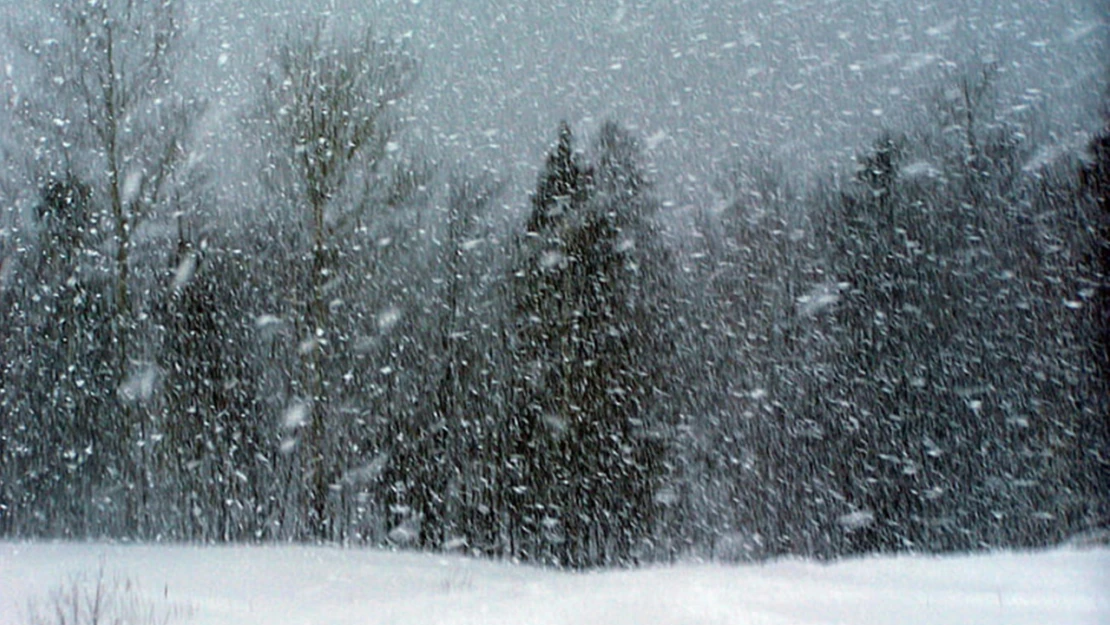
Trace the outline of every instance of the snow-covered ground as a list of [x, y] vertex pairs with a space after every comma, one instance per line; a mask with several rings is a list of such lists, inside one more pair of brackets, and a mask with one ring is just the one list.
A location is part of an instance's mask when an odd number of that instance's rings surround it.
[[217, 547], [0, 542], [0, 625], [23, 624], [28, 601], [46, 595], [75, 573], [94, 573], [102, 561], [113, 575], [130, 577], [154, 602], [187, 604], [193, 614], [187, 623], [248, 625], [365, 624], [637, 624], [797, 624], [1076, 625], [1110, 624], [1110, 550], [1104, 548], [950, 557], [867, 558], [828, 565], [794, 560], [747, 566], [688, 564], [629, 571], [575, 574], [445, 556], [393, 553], [373, 550], [291, 546]]

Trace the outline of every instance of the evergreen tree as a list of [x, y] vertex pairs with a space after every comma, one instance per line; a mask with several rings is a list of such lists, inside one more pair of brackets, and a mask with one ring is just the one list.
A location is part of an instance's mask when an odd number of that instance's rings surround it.
[[[86, 184], [90, 205], [100, 209], [86, 231], [104, 233], [100, 248], [89, 252], [87, 261], [98, 260], [98, 277], [111, 274], [111, 298], [97, 300], [98, 315], [105, 314], [94, 334], [108, 339], [114, 352], [109, 364], [112, 378], [96, 377], [97, 386], [82, 393], [113, 399], [98, 412], [82, 413], [91, 423], [80, 426], [112, 433], [96, 453], [106, 452], [111, 470], [105, 477], [116, 486], [115, 495], [101, 499], [123, 507], [103, 528], [125, 527], [128, 534], [146, 535], [151, 484], [149, 415], [145, 403], [149, 396], [150, 367], [146, 301], [154, 277], [148, 269], [159, 265], [138, 252], [153, 239], [141, 235], [144, 226], [155, 224], [172, 197], [190, 185], [185, 149], [204, 104], [176, 90], [176, 71], [186, 45], [182, 5], [177, 2], [136, 3], [122, 0], [106, 0], [94, 3], [71, 1], [52, 3], [37, 32], [26, 34], [22, 46], [34, 66], [13, 102], [14, 131], [33, 138], [36, 148], [31, 152], [36, 172], [62, 182], [74, 174]], [[143, 389], [141, 402], [127, 399], [136, 383]]]
[[667, 313], [657, 281], [666, 278], [667, 258], [649, 218], [655, 207], [639, 164], [635, 144], [624, 131], [611, 122], [601, 129], [596, 168], [583, 166], [572, 148], [570, 128], [564, 124], [538, 184], [516, 284], [519, 350], [525, 375], [520, 386], [514, 460], [520, 474], [518, 511], [524, 536], [519, 552], [565, 566], [580, 567], [629, 562], [642, 551], [653, 530], [654, 495], [662, 469], [664, 415], [655, 410], [653, 396], [664, 388], [658, 357], [668, 349], [657, 321]]
[[115, 533], [123, 527], [124, 503], [117, 486], [127, 451], [110, 435], [111, 413], [117, 409], [111, 335], [104, 331], [112, 319], [111, 290], [103, 269], [95, 261], [97, 211], [88, 186], [71, 176], [48, 181], [43, 187], [36, 212], [39, 240], [27, 243], [23, 258], [7, 257], [15, 279], [4, 294], [4, 322], [11, 331], [4, 347], [6, 364], [0, 372], [5, 447], [3, 477], [9, 530], [17, 535], [89, 537]]
[[1024, 158], [1020, 140], [981, 116], [968, 113], [963, 122], [984, 125], [963, 132], [974, 140], [973, 159], [953, 157], [951, 151], [966, 153], [967, 145], [950, 146], [922, 134], [897, 142], [883, 136], [861, 163], [855, 186], [816, 214], [817, 240], [830, 278], [845, 284], [821, 359], [830, 373], [827, 393], [814, 397], [813, 412], [825, 416], [827, 434], [815, 450], [829, 473], [829, 492], [840, 502], [841, 512], [827, 517], [832, 552], [894, 550], [910, 547], [941, 551], [997, 545], [1037, 545], [1062, 539], [1090, 512], [1089, 487], [1079, 478], [1089, 465], [1075, 432], [1087, 429], [1100, 410], [1083, 341], [1082, 305], [1074, 299], [1083, 277], [1075, 268], [1087, 245], [1071, 234], [1080, 220], [1060, 191], [1013, 166]]
[[[1106, 363], [1110, 362], [1110, 289], [1106, 282], [1110, 275], [1110, 96], [1105, 111], [1105, 123], [1103, 129], [1091, 139], [1088, 145], [1088, 158], [1080, 172], [1081, 187], [1095, 207], [1094, 215], [1094, 226], [1097, 231], [1095, 241], [1094, 259], [1102, 285], [1098, 292], [1097, 304], [1100, 311], [1096, 318], [1101, 328], [1102, 362]], [[1110, 380], [1110, 370], [1103, 374]]]
[[152, 315], [159, 330], [159, 388], [156, 427], [156, 485], [161, 487], [152, 511], [164, 536], [189, 540], [242, 540], [265, 536], [265, 520], [272, 514], [270, 497], [275, 481], [270, 416], [259, 400], [258, 369], [252, 350], [254, 328], [241, 317], [250, 308], [251, 278], [247, 273], [247, 261], [228, 249], [235, 242], [193, 243], [181, 231], [176, 253], [162, 283], [163, 295], [153, 306]]
[[744, 166], [737, 162], [726, 171], [716, 186], [726, 206], [715, 221], [702, 226], [707, 243], [703, 275], [708, 287], [708, 353], [713, 363], [706, 375], [713, 379], [716, 393], [712, 409], [696, 423], [699, 472], [704, 522], [710, 531], [698, 541], [713, 555], [725, 558], [756, 558], [805, 549], [803, 539], [810, 529], [799, 512], [811, 505], [814, 475], [808, 463], [799, 460], [811, 457], [810, 448], [825, 426], [819, 416], [805, 408], [820, 370], [809, 362], [811, 343], [823, 319], [821, 298], [835, 298], [836, 284], [829, 284], [817, 269], [801, 195], [794, 187], [785, 168], [768, 161]]

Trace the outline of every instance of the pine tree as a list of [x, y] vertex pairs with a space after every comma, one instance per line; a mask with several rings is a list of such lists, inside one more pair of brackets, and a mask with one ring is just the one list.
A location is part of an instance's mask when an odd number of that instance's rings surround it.
[[716, 395], [712, 400], [713, 410], [701, 410], [695, 423], [698, 482], [706, 500], [700, 507], [709, 534], [699, 539], [716, 557], [743, 559], [765, 557], [798, 549], [805, 542], [793, 542], [811, 529], [799, 521], [800, 511], [811, 505], [815, 476], [809, 463], [802, 462], [826, 426], [818, 415], [804, 409], [821, 370], [806, 363], [814, 336], [824, 323], [823, 302], [803, 305], [815, 290], [822, 297], [835, 298], [835, 284], [828, 284], [816, 269], [801, 198], [786, 168], [770, 160], [729, 166], [716, 185], [725, 207], [716, 220], [702, 225], [707, 244], [702, 273], [707, 284], [706, 325], [712, 346], [707, 355], [713, 363], [706, 375], [715, 377]]
[[158, 486], [168, 486], [159, 490], [154, 511], [163, 536], [189, 540], [238, 540], [262, 537], [269, 499], [277, 477], [273, 474], [270, 416], [260, 405], [256, 361], [250, 356], [254, 327], [240, 322], [239, 315], [250, 310], [249, 297], [251, 282], [242, 257], [227, 250], [234, 245], [221, 237], [214, 246], [208, 239], [196, 244], [179, 230], [178, 246], [162, 282], [162, 294], [153, 307], [152, 316], [159, 329], [158, 369], [161, 377], [155, 426], [160, 443], [156, 447]]
[[42, 189], [36, 214], [40, 237], [24, 249], [29, 252], [13, 270], [15, 281], [6, 298], [4, 321], [12, 331], [5, 346], [6, 365], [0, 370], [6, 446], [4, 476], [10, 530], [19, 535], [88, 537], [118, 531], [123, 523], [120, 497], [102, 496], [113, 488], [126, 462], [117, 438], [107, 435], [116, 404], [112, 336], [103, 331], [111, 322], [111, 288], [94, 259], [97, 210], [89, 187], [71, 175], [48, 181]]
[[564, 124], [538, 184], [515, 283], [521, 368], [526, 372], [519, 388], [515, 458], [521, 478], [517, 503], [526, 555], [566, 566], [579, 567], [630, 562], [653, 532], [653, 497], [661, 471], [663, 435], [657, 427], [666, 418], [654, 411], [652, 397], [663, 385], [656, 358], [667, 350], [656, 323], [666, 310], [653, 283], [666, 278], [667, 258], [649, 218], [655, 207], [641, 170], [634, 140], [613, 123], [601, 128], [596, 168], [584, 166], [573, 150], [570, 128]]
[[176, 89], [176, 73], [187, 45], [181, 2], [136, 3], [126, 0], [105, 0], [91, 3], [68, 0], [54, 3], [43, 17], [40, 31], [17, 34], [36, 70], [27, 74], [30, 84], [20, 85], [21, 97], [13, 100], [14, 131], [35, 138], [34, 175], [63, 181], [74, 173], [87, 185], [91, 204], [101, 209], [89, 230], [105, 234], [97, 257], [112, 278], [111, 297], [96, 304], [107, 316], [105, 325], [97, 327], [96, 336], [107, 336], [114, 350], [110, 363], [113, 379], [98, 378], [92, 393], [117, 400], [106, 404], [102, 413], [84, 415], [113, 436], [104, 438], [117, 446], [113, 451], [102, 448], [94, 453], [108, 452], [113, 473], [109, 477], [121, 490], [109, 500], [123, 507], [104, 528], [126, 527], [126, 533], [145, 534], [151, 482], [149, 420], [144, 402], [124, 401], [118, 390], [149, 376], [146, 299], [153, 263], [144, 263], [139, 248], [151, 244], [152, 237], [140, 236], [143, 227], [156, 223], [173, 196], [183, 193], [190, 183], [189, 167], [183, 167], [188, 143], [205, 104]]
[[830, 474], [829, 489], [844, 509], [827, 520], [833, 552], [915, 549], [952, 550], [994, 545], [1042, 545], [1068, 534], [1090, 507], [1088, 461], [1076, 432], [1087, 431], [1100, 410], [1084, 343], [1084, 305], [1074, 293], [1084, 292], [1082, 219], [1065, 189], [1056, 188], [1050, 171], [1026, 177], [1017, 166], [1026, 149], [1013, 129], [988, 122], [980, 89], [961, 81], [961, 113], [964, 139], [953, 145], [922, 131], [908, 139], [880, 138], [871, 152], [861, 157], [855, 185], [815, 214], [817, 241], [829, 278], [843, 284], [819, 366], [829, 371], [827, 394], [813, 397], [813, 413], [826, 415], [826, 435], [814, 451]]
[[[1102, 327], [1101, 342], [1103, 346], [1103, 362], [1110, 362], [1110, 289], [1106, 285], [1106, 280], [1110, 278], [1110, 103], [1107, 103], [1105, 126], [1088, 144], [1088, 160], [1080, 171], [1080, 179], [1081, 187], [1087, 194], [1096, 207], [1095, 222], [1097, 230], [1095, 256], [1095, 263], [1099, 270], [1103, 285], [1099, 292], [1098, 303], [1100, 311], [1099, 319]], [[1105, 375], [1110, 380], [1110, 370]]]

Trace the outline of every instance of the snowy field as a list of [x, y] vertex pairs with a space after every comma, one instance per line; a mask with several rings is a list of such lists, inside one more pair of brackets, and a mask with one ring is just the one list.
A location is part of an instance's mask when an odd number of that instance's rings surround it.
[[1050, 552], [949, 557], [870, 558], [827, 565], [797, 561], [735, 567], [699, 564], [602, 573], [574, 574], [450, 557], [322, 547], [275, 546], [251, 547], [128, 546], [97, 544], [0, 544], [0, 625], [24, 623], [28, 601], [44, 596], [77, 573], [94, 574], [101, 562], [115, 576], [133, 579], [152, 603], [186, 605], [192, 617], [176, 622], [247, 625], [368, 624], [690, 624], [780, 624], [1093, 625], [1110, 623], [1110, 549], [1064, 549]]

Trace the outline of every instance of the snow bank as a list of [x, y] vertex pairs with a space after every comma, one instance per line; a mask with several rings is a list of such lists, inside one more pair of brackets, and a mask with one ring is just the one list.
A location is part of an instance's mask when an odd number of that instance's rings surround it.
[[20, 624], [28, 599], [44, 596], [74, 572], [94, 572], [103, 560], [110, 572], [128, 576], [154, 597], [191, 604], [196, 624], [276, 625], [343, 624], [638, 624], [804, 624], [1077, 625], [1110, 624], [1110, 550], [1100, 549], [947, 557], [868, 558], [827, 565], [796, 560], [740, 567], [698, 564], [601, 573], [572, 574], [453, 557], [303, 546], [219, 547], [84, 544], [0, 543], [0, 625]]

